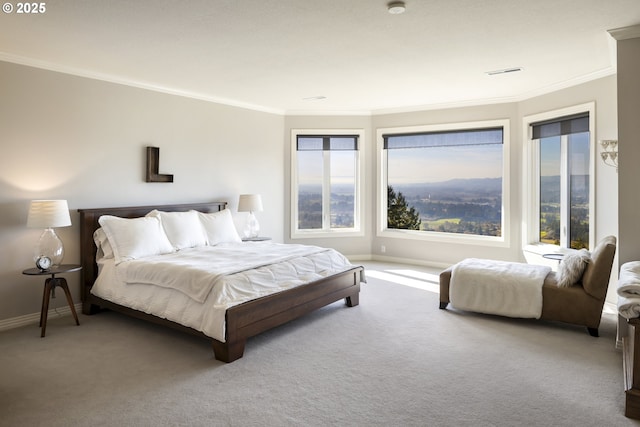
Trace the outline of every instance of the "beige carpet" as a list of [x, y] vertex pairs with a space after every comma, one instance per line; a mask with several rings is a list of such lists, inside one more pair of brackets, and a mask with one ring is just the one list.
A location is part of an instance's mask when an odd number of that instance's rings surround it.
[[435, 287], [428, 269], [369, 263], [368, 283], [363, 285], [359, 307], [348, 308], [340, 302], [248, 341], [244, 358], [228, 365], [214, 360], [208, 341], [109, 312], [80, 317], [79, 327], [68, 317], [51, 319], [43, 340], [36, 325], [0, 333], [0, 426], [400, 426], [627, 426], [640, 424], [625, 417], [621, 354], [615, 347], [615, 316], [604, 316], [599, 338], [591, 338], [583, 328], [539, 321], [511, 319], [438, 309], [438, 295], [428, 289]]

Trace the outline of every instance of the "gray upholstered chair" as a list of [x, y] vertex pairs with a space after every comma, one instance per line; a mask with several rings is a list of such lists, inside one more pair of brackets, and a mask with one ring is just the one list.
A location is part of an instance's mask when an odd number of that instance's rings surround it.
[[[571, 287], [558, 287], [555, 272], [551, 272], [546, 276], [542, 289], [543, 302], [542, 307], [541, 319], [569, 323], [587, 327], [589, 333], [594, 337], [598, 337], [598, 328], [600, 323], [615, 254], [617, 242], [615, 236], [608, 236], [601, 240], [591, 253], [591, 261], [587, 266], [581, 280]], [[445, 309], [450, 301], [449, 296], [449, 288], [453, 266], [440, 273], [440, 308]]]

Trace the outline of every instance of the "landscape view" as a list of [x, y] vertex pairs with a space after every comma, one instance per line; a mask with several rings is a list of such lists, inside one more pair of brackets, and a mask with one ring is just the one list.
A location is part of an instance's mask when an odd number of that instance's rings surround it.
[[[570, 199], [569, 247], [576, 249], [589, 248], [589, 175], [572, 175], [570, 185]], [[540, 183], [541, 193], [540, 232], [540, 242], [558, 245], [560, 241], [560, 203], [561, 191], [560, 178], [556, 176], [547, 176], [542, 178]]]
[[[298, 229], [322, 229], [322, 185], [300, 185], [298, 191]], [[344, 184], [340, 185], [332, 185], [331, 193], [330, 214], [330, 223], [332, 228], [350, 228], [354, 227], [354, 188], [352, 184]]]
[[[416, 184], [406, 184], [392, 186], [397, 196], [403, 197], [406, 202], [406, 209], [414, 208], [419, 218], [419, 226], [416, 230], [500, 236], [501, 230], [501, 220], [502, 186], [501, 177], [492, 179], [457, 179], [443, 182]], [[299, 229], [318, 229], [322, 227], [322, 195], [320, 186], [302, 185], [298, 188]], [[333, 185], [331, 195], [331, 224], [333, 228], [353, 227], [354, 203], [353, 185]], [[397, 228], [410, 228], [399, 225]]]
[[[431, 231], [492, 236], [501, 236], [502, 208], [502, 178], [473, 178], [471, 179], [454, 179], [442, 182], [414, 184], [396, 184], [391, 186], [397, 198], [402, 195], [409, 208], [413, 207], [418, 214], [420, 221], [418, 229], [424, 231]], [[393, 220], [390, 215], [389, 221]]]
[[[400, 215], [389, 209], [389, 228], [412, 228], [417, 230], [480, 235], [487, 236], [501, 236], [502, 208], [502, 178], [473, 178], [471, 179], [455, 179], [442, 182], [401, 184], [390, 185], [396, 201], [401, 197], [405, 214], [413, 208], [418, 221], [411, 221], [416, 227], [393, 226], [394, 215]], [[560, 176], [543, 177], [541, 184], [542, 194], [541, 206], [540, 241], [559, 245], [560, 227]], [[580, 175], [572, 177], [571, 240], [571, 247], [577, 249], [588, 246], [588, 217], [589, 183], [588, 176]], [[308, 185], [299, 188], [299, 229], [317, 229], [322, 227], [322, 218], [321, 187]], [[353, 187], [348, 185], [334, 185], [331, 194], [331, 223], [334, 228], [353, 227], [354, 201]]]

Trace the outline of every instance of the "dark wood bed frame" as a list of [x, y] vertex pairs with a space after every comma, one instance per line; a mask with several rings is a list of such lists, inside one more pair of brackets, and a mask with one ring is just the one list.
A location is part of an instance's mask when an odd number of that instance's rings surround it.
[[211, 339], [216, 360], [231, 362], [242, 357], [247, 338], [278, 326], [324, 306], [343, 299], [349, 307], [358, 305], [362, 267], [355, 267], [347, 271], [279, 293], [243, 303], [226, 310], [226, 335], [224, 343], [208, 337], [203, 333], [177, 323], [122, 306], [97, 297], [90, 292], [98, 273], [96, 261], [96, 248], [93, 238], [94, 231], [99, 227], [98, 220], [101, 215], [111, 215], [127, 218], [141, 217], [153, 209], [164, 211], [180, 211], [197, 210], [203, 212], [214, 212], [226, 208], [226, 202], [213, 202], [209, 203], [84, 209], [79, 209], [80, 217], [81, 260], [82, 270], [81, 296], [83, 305], [82, 312], [88, 315], [97, 313], [102, 309], [109, 309]]

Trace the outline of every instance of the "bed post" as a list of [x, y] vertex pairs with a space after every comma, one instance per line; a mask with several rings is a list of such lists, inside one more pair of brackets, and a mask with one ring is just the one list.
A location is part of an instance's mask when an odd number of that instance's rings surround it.
[[[81, 289], [82, 313], [86, 315], [96, 314], [100, 308], [89, 302], [89, 293], [97, 275], [97, 266], [95, 256], [95, 246], [93, 240], [93, 231], [99, 227], [98, 222], [99, 216], [90, 211], [79, 209], [81, 226], [80, 228], [81, 252], [81, 263], [82, 267], [81, 276]], [[94, 250], [88, 250], [85, 248], [94, 248]]]
[[359, 305], [359, 293], [355, 293], [345, 298], [345, 304], [349, 307], [353, 307]]
[[212, 344], [215, 358], [223, 362], [228, 363], [232, 362], [243, 357], [246, 339], [231, 342], [227, 342], [223, 343], [217, 340], [212, 340]]

